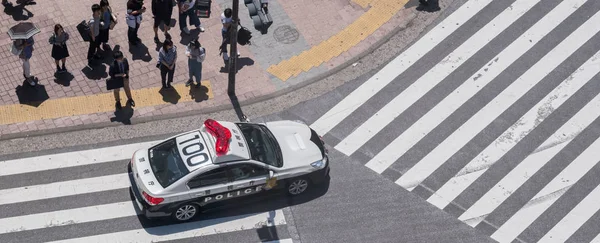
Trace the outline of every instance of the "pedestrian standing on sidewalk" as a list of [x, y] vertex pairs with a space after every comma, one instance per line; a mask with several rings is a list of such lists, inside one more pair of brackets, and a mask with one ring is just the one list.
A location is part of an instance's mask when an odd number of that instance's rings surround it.
[[[109, 70], [109, 74], [111, 78], [114, 82], [118, 82], [117, 87], [123, 87], [126, 95], [128, 99], [126, 103], [132, 107], [135, 107], [135, 103], [132, 97], [130, 88], [129, 83], [129, 67], [127, 59], [125, 59], [121, 51], [115, 51], [113, 55], [114, 61], [110, 66]], [[116, 102], [115, 106], [116, 110], [121, 110], [122, 106], [120, 100], [120, 88], [114, 88], [113, 91], [114, 97]]]
[[[168, 88], [172, 88], [171, 83], [173, 82], [173, 78], [175, 69], [175, 65], [177, 57], [176, 47], [175, 47], [170, 39], [166, 39], [163, 43], [162, 47], [159, 51], [158, 65], [160, 69], [161, 73], [162, 87], [163, 89]], [[168, 75], [168, 80], [166, 79]]]
[[160, 43], [158, 36], [158, 28], [161, 23], [165, 24], [164, 25], [164, 34], [167, 35], [170, 29], [170, 25], [172, 13], [174, 6], [174, 0], [152, 0], [152, 12], [154, 16], [154, 24], [153, 29], [155, 34], [154, 39], [155, 43]]
[[19, 40], [19, 48], [22, 50], [19, 56], [22, 61], [23, 75], [25, 79], [31, 86], [35, 86], [36, 84], [32, 75], [31, 74], [30, 65], [30, 61], [29, 61], [32, 56], [33, 51], [34, 49], [33, 45], [35, 44], [33, 37], [28, 38], [30, 39], [24, 40]]
[[178, 6], [179, 8], [179, 26], [181, 31], [187, 34], [190, 34], [190, 30], [187, 27], [187, 19], [189, 16], [190, 24], [194, 25], [199, 32], [204, 32], [204, 28], [201, 25], [200, 19], [195, 12], [195, 6], [196, 0], [179, 0]]
[[94, 62], [93, 59], [99, 59], [101, 58], [97, 52], [99, 48], [100, 42], [99, 36], [100, 32], [100, 22], [101, 8], [99, 4], [93, 4], [91, 9], [93, 13], [92, 17], [89, 22], [90, 32], [91, 38], [89, 47], [87, 55], [88, 63], [89, 66], [93, 66]]
[[144, 4], [142, 0], [128, 0], [127, 5], [127, 9], [126, 20], [128, 27], [128, 40], [130, 44], [135, 45], [139, 44], [141, 41], [138, 36], [138, 32], [142, 18], [142, 14], [146, 11], [146, 7], [142, 5]]
[[[56, 72], [59, 73], [66, 72], [67, 70], [65, 66], [66, 58], [70, 56], [69, 53], [66, 42], [69, 40], [69, 33], [65, 32], [61, 24], [56, 24], [54, 28], [54, 32], [50, 38], [49, 37], [49, 42], [52, 46], [51, 56], [55, 59], [56, 68]], [[62, 62], [62, 66], [59, 66], [60, 62]]]
[[[227, 45], [231, 43], [229, 43], [230, 36], [230, 32], [229, 30], [231, 29], [233, 20], [232, 19], [232, 9], [227, 7], [221, 15], [222, 29], [221, 33], [222, 35], [222, 43], [220, 49], [223, 56], [223, 58], [225, 65], [227, 65], [229, 58], [227, 51]], [[239, 57], [240, 55], [239, 48], [237, 51], [237, 56]]]
[[112, 11], [109, 4], [108, 0], [101, 0], [100, 2], [100, 6], [102, 10], [101, 17], [100, 30], [99, 37], [102, 48], [106, 51], [108, 45], [110, 28], [112, 20]]
[[199, 43], [198, 39], [196, 39], [189, 44], [188, 43], [185, 54], [188, 56], [189, 79], [186, 83], [186, 87], [193, 84], [193, 77], [195, 77], [197, 82], [196, 87], [201, 87], [202, 71], [202, 63], [205, 58], [205, 48]]

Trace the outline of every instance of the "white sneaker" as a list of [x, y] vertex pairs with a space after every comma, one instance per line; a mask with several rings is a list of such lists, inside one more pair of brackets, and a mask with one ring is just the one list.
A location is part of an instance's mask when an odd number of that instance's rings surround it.
[[201, 32], [204, 32], [205, 30], [202, 26], [199, 26], [195, 28]]
[[190, 34], [190, 30], [186, 27], [184, 27], [182, 31], [187, 34]]

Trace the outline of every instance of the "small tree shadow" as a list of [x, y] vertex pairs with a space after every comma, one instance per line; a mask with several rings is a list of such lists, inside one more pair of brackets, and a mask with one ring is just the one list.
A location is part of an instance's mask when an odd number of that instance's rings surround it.
[[106, 66], [101, 64], [97, 64], [92, 66], [87, 66], [85, 67], [81, 70], [88, 79], [95, 80], [99, 80], [108, 77], [108, 73], [106, 71]]
[[20, 104], [31, 105], [29, 106], [38, 107], [45, 101], [49, 99], [49, 96], [46, 90], [44, 85], [39, 84], [37, 78], [35, 78], [35, 82], [38, 83], [36, 86], [31, 86], [24, 80], [23, 84], [16, 87], [16, 94], [18, 98]]
[[27, 4], [22, 4], [13, 5], [12, 3], [4, 4], [4, 12], [8, 15], [12, 16], [12, 18], [16, 21], [20, 21], [27, 20], [35, 15], [24, 7], [27, 5], [37, 4], [34, 2], [31, 3]]
[[134, 111], [132, 107], [128, 104], [120, 110], [115, 111], [114, 114], [115, 116], [110, 118], [111, 123], [112, 122], [117, 122], [121, 123], [125, 125], [131, 125], [131, 118], [133, 117]]
[[194, 101], [197, 102], [201, 102], [209, 99], [208, 95], [208, 91], [209, 91], [207, 87], [203, 86], [198, 87], [194, 86], [190, 86], [189, 94]]
[[[241, 57], [243, 58], [238, 58], [236, 64], [237, 68], [236, 72], [241, 70], [244, 66], [250, 66], [254, 65], [254, 61], [250, 58], [246, 57]], [[227, 63], [225, 63], [225, 66], [221, 67], [220, 72], [223, 73], [227, 73], [229, 72], [229, 68]]]
[[60, 85], [68, 87], [69, 85], [70, 87], [70, 83], [74, 78], [74, 76], [69, 72], [65, 72], [63, 73], [55, 73], [54, 76], [55, 77], [54, 82]]
[[140, 42], [139, 44], [134, 46], [130, 45], [129, 47], [129, 51], [132, 55], [132, 60], [141, 60], [145, 62], [149, 62], [153, 59], [152, 58], [150, 54], [146, 45]]
[[174, 104], [177, 104], [181, 97], [177, 91], [177, 90], [173, 88], [168, 88], [170, 89], [162, 89], [158, 92], [162, 95], [163, 99], [163, 101]]

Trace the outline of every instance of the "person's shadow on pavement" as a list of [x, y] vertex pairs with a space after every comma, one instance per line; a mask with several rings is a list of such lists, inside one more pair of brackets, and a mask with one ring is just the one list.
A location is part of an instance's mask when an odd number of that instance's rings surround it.
[[128, 104], [125, 106], [120, 110], [118, 110], [113, 113], [115, 117], [111, 117], [110, 120], [112, 122], [117, 122], [121, 123], [125, 125], [131, 125], [131, 119], [134, 115], [134, 111], [132, 107]]
[[33, 2], [25, 3], [22, 1], [17, 1], [18, 5], [13, 5], [12, 3], [2, 4], [4, 7], [4, 12], [8, 15], [12, 16], [12, 18], [16, 21], [20, 21], [27, 20], [35, 15], [24, 7], [27, 5], [32, 5], [37, 3]]
[[181, 97], [175, 88], [162, 88], [164, 89], [160, 89], [159, 92], [162, 96], [163, 97], [163, 101], [173, 104], [177, 104]]

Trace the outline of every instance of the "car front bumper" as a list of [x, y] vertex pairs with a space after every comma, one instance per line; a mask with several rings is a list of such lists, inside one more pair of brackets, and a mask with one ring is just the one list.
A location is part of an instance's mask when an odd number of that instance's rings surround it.
[[311, 182], [318, 184], [322, 183], [328, 178], [330, 170], [330, 165], [329, 167], [330, 162], [328, 157], [327, 159], [327, 162], [325, 167], [319, 170], [315, 171], [312, 172], [307, 175]]

